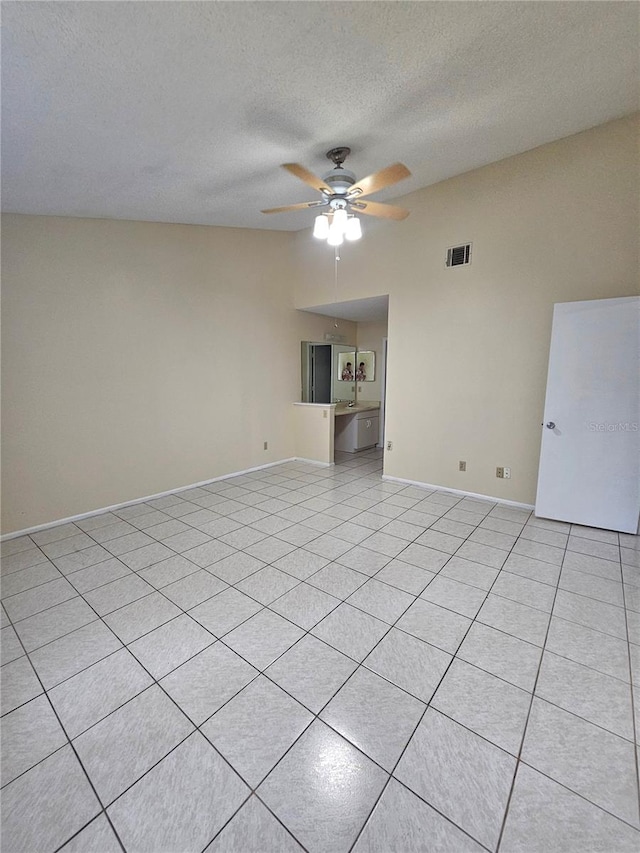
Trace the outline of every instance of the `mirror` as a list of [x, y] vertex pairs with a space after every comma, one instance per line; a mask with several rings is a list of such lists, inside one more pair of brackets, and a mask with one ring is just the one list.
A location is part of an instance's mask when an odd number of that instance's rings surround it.
[[318, 343], [303, 341], [301, 345], [302, 353], [302, 389], [301, 398], [302, 402], [326, 403], [355, 401], [357, 396], [357, 383], [375, 382], [375, 351], [358, 351], [353, 345], [341, 344]]
[[359, 351], [353, 355], [357, 357], [354, 359], [355, 371], [355, 380], [357, 383], [369, 381], [373, 382], [375, 379], [375, 351]]
[[355, 351], [338, 352], [336, 380], [338, 381], [353, 382], [355, 377], [355, 370], [354, 366], [355, 362]]
[[[355, 372], [353, 368], [355, 364], [355, 346], [351, 345], [318, 343], [303, 341], [301, 345], [301, 356], [302, 402], [323, 403], [356, 401]], [[352, 378], [348, 378], [346, 367], [347, 362], [351, 362]]]

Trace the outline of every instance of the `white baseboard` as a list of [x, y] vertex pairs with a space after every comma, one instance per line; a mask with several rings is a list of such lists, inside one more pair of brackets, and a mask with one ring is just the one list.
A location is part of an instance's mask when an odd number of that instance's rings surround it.
[[[332, 467], [334, 463], [324, 462], [298, 457], [288, 458], [223, 475], [147, 496], [127, 501], [23, 529], [0, 536], [0, 542], [6, 541], [46, 529], [81, 520], [107, 512], [142, 503], [162, 497], [179, 493], [213, 483], [277, 466], [289, 462], [299, 462], [320, 467]], [[526, 504], [495, 497], [445, 487], [387, 475], [383, 475], [381, 479], [431, 489], [447, 491], [451, 493], [494, 502], [523, 509], [534, 510], [533, 505]]]
[[96, 515], [134, 505], [207, 485], [219, 481], [229, 479], [246, 474], [273, 467], [289, 462], [297, 461], [324, 466], [330, 464], [294, 457], [288, 458], [216, 477], [188, 485], [101, 508], [16, 531], [0, 536], [0, 542], [6, 541], [53, 527], [82, 520]]
[[453, 494], [501, 504], [531, 511], [534, 510], [534, 505], [527, 504], [487, 495], [451, 488], [445, 486], [426, 483], [408, 479], [395, 477], [383, 474], [381, 479], [389, 481], [412, 485], [422, 488], [448, 492]]

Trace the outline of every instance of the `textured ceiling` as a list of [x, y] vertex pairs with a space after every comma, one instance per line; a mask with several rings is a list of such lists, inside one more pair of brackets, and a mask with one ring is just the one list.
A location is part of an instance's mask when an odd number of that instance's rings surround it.
[[399, 160], [407, 164], [414, 176], [374, 198], [384, 200], [638, 110], [638, 3], [630, 2], [196, 2], [12, 2], [3, 4], [2, 63], [3, 207], [6, 211], [294, 230], [310, 225], [313, 212], [266, 216], [259, 209], [313, 199], [315, 194], [278, 166], [294, 160], [321, 174], [331, 166], [323, 155], [331, 146], [348, 145], [354, 150], [347, 164], [360, 177]]

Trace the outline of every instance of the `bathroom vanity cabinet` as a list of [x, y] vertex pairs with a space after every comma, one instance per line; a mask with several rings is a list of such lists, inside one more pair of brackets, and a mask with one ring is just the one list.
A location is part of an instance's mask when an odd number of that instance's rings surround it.
[[379, 404], [368, 407], [362, 403], [353, 408], [336, 407], [335, 420], [334, 447], [336, 451], [353, 453], [376, 446], [379, 435]]

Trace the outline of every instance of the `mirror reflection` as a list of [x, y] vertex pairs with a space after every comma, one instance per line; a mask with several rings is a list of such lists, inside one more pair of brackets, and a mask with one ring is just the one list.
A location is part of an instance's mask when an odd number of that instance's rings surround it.
[[338, 364], [337, 379], [340, 381], [344, 381], [353, 382], [355, 378], [354, 374], [355, 374], [354, 366], [356, 353], [354, 352], [344, 352], [338, 354]]
[[302, 402], [323, 403], [355, 402], [357, 395], [357, 383], [375, 381], [375, 351], [358, 351], [354, 345], [307, 342], [301, 343], [302, 351], [302, 392], [301, 396]]
[[355, 372], [355, 381], [358, 383], [368, 381], [374, 382], [375, 378], [375, 352], [371, 351], [358, 351], [355, 355], [354, 365], [357, 365]]
[[355, 362], [355, 345], [328, 344], [309, 342], [302, 342], [302, 402], [323, 403], [356, 401], [355, 371], [352, 370], [352, 379], [341, 377], [348, 361], [352, 369]]

